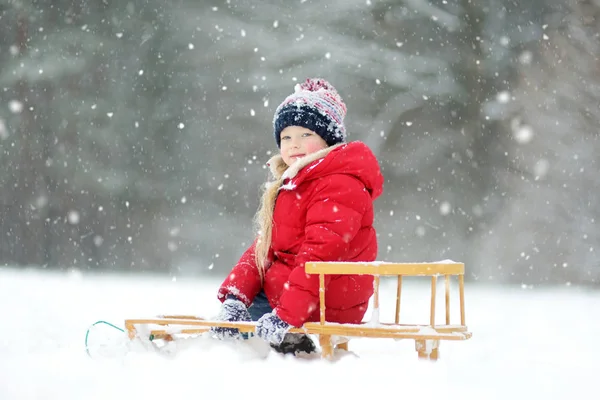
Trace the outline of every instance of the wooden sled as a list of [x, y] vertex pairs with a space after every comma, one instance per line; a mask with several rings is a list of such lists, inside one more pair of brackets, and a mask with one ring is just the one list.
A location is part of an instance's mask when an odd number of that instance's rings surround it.
[[[306, 322], [302, 327], [292, 328], [290, 332], [318, 335], [322, 358], [331, 359], [336, 349], [348, 350], [348, 343], [351, 338], [376, 338], [415, 339], [415, 348], [420, 359], [437, 360], [439, 356], [439, 346], [441, 340], [468, 340], [473, 334], [468, 331], [465, 321], [464, 276], [464, 264], [452, 262], [422, 263], [354, 262], [310, 262], [305, 265], [306, 272], [310, 274], [319, 274], [320, 286], [320, 322]], [[375, 320], [359, 324], [343, 324], [327, 322], [325, 318], [326, 303], [324, 283], [326, 274], [366, 274], [374, 276], [373, 315]], [[168, 341], [175, 340], [177, 335], [195, 335], [203, 333], [216, 326], [235, 328], [244, 333], [255, 333], [256, 322], [228, 322], [202, 319], [194, 316], [172, 315], [148, 319], [125, 319], [125, 326], [130, 339], [139, 338], [141, 332], [145, 332], [150, 340], [161, 339]], [[431, 278], [431, 296], [429, 324], [400, 324], [400, 310], [403, 276], [423, 276]], [[397, 276], [397, 285], [394, 323], [386, 322], [379, 322], [379, 285], [381, 276]], [[450, 281], [452, 276], [458, 276], [460, 315], [460, 324], [450, 325]], [[436, 298], [437, 281], [439, 276], [444, 276], [445, 286], [445, 324], [440, 325], [435, 323]]]

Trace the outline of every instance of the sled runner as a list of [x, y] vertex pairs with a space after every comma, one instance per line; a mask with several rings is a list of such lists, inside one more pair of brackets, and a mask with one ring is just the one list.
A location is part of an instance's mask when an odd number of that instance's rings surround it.
[[[292, 328], [290, 332], [318, 335], [322, 358], [331, 359], [336, 349], [348, 350], [348, 343], [351, 338], [376, 338], [413, 339], [419, 359], [438, 360], [440, 340], [468, 340], [472, 335], [465, 323], [464, 273], [464, 264], [450, 261], [429, 263], [349, 262], [310, 262], [305, 265], [306, 272], [310, 274], [318, 274], [320, 282], [320, 322], [306, 322], [301, 328]], [[325, 318], [326, 303], [324, 283], [326, 274], [366, 274], [374, 276], [373, 308], [371, 321], [358, 324], [343, 324], [327, 322]], [[152, 340], [161, 339], [167, 341], [176, 340], [179, 335], [196, 335], [206, 332], [212, 327], [224, 327], [237, 328], [242, 333], [254, 333], [256, 322], [231, 322], [207, 320], [195, 316], [175, 315], [166, 315], [155, 318], [145, 319], [125, 319], [125, 327], [130, 339], [141, 338]], [[403, 278], [411, 276], [431, 277], [431, 294], [429, 320], [429, 324], [400, 324], [400, 309]], [[397, 276], [397, 281], [394, 322], [379, 322], [380, 299], [379, 290], [381, 276]], [[450, 324], [450, 282], [452, 276], [457, 276], [458, 282], [460, 317], [460, 324]], [[445, 290], [445, 324], [437, 324], [435, 320], [437, 283], [440, 276], [444, 276]]]

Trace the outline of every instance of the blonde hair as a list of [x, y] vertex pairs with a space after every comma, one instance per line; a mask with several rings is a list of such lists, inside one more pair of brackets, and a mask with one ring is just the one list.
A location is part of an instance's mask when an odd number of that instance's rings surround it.
[[254, 222], [258, 231], [255, 247], [255, 258], [256, 264], [261, 280], [263, 284], [266, 271], [269, 267], [269, 251], [271, 246], [273, 229], [273, 216], [275, 204], [279, 191], [285, 178], [293, 178], [298, 172], [302, 168], [311, 162], [324, 157], [333, 150], [341, 146], [345, 145], [345, 143], [340, 143], [335, 145], [326, 147], [307, 156], [303, 157], [302, 161], [297, 161], [290, 167], [284, 162], [281, 155], [277, 155], [272, 157], [267, 164], [274, 179], [267, 182], [264, 186], [264, 191], [261, 198], [260, 206], [254, 218]]
[[258, 231], [258, 235], [255, 247], [255, 260], [262, 284], [264, 282], [264, 278], [269, 262], [268, 258], [272, 238], [273, 222], [273, 216], [274, 208], [278, 193], [283, 181], [284, 172], [289, 168], [284, 162], [278, 162], [274, 167], [273, 173], [275, 180], [270, 181], [265, 184], [263, 193], [261, 199], [260, 206], [254, 218], [254, 222]]

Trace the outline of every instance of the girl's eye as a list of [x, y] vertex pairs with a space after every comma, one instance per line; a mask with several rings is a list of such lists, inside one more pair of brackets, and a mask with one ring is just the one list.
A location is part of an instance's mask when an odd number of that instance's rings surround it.
[[310, 136], [313, 134], [309, 132], [307, 132], [302, 135], [304, 136]]
[[290, 138], [289, 136], [285, 136], [280, 139], [282, 140], [286, 140]]

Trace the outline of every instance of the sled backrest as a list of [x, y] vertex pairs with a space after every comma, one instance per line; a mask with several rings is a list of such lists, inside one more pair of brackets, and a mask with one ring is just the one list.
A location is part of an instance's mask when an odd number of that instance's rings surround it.
[[373, 306], [378, 317], [379, 301], [379, 284], [381, 276], [397, 276], [396, 308], [395, 313], [395, 323], [399, 325], [402, 284], [402, 276], [431, 276], [431, 296], [430, 325], [435, 327], [435, 312], [437, 280], [438, 276], [445, 276], [445, 287], [446, 325], [450, 325], [450, 279], [453, 275], [458, 276], [461, 326], [465, 326], [464, 285], [464, 263], [449, 262], [411, 263], [369, 262], [306, 262], [305, 267], [306, 274], [319, 274], [320, 286], [320, 323], [325, 324], [325, 293], [324, 276], [329, 274], [344, 275], [366, 274], [374, 276], [374, 301]]

